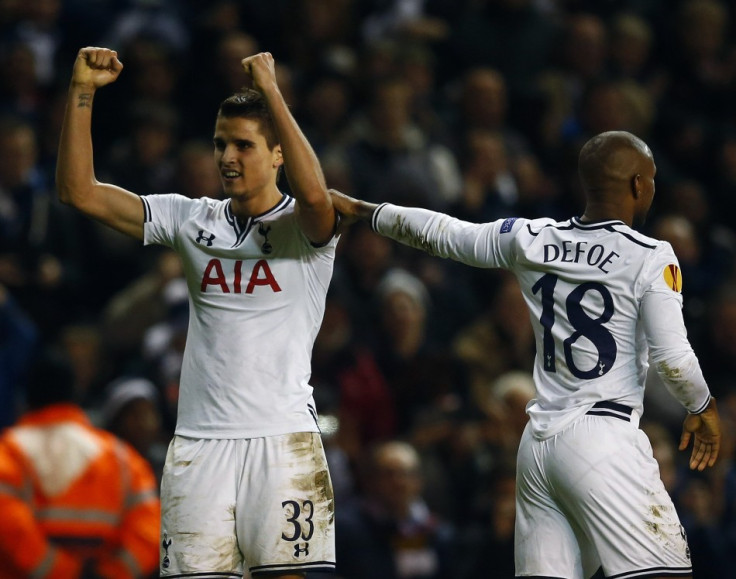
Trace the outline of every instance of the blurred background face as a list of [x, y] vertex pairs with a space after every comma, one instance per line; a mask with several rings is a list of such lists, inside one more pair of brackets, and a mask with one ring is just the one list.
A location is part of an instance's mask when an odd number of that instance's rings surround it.
[[31, 128], [23, 126], [15, 128], [0, 135], [0, 184], [6, 187], [15, 187], [25, 182], [28, 174], [35, 164], [37, 159], [37, 150], [35, 134]]
[[350, 100], [347, 83], [337, 79], [325, 78], [316, 84], [307, 95], [306, 102], [306, 110], [311, 122], [328, 130], [338, 125], [347, 116]]
[[410, 504], [419, 496], [422, 488], [419, 459], [413, 448], [401, 443], [394, 443], [383, 446], [378, 452], [375, 458], [373, 478], [374, 484], [373, 490], [375, 495], [390, 511], [398, 516], [404, 515]]
[[425, 317], [425, 308], [413, 298], [404, 292], [395, 291], [384, 297], [382, 304], [382, 317], [384, 329], [390, 336], [398, 341], [403, 337], [409, 334], [413, 334], [416, 330], [424, 327]]
[[471, 133], [468, 138], [469, 169], [476, 178], [487, 184], [494, 184], [497, 177], [508, 169], [506, 148], [502, 139], [499, 135], [486, 131], [478, 130]]
[[655, 238], [669, 242], [672, 246], [675, 254], [680, 262], [688, 264], [697, 262], [700, 255], [699, 242], [692, 225], [686, 218], [679, 216], [667, 216], [658, 220], [653, 229]]
[[680, 8], [679, 21], [679, 37], [693, 65], [701, 60], [712, 58], [722, 49], [727, 28], [727, 19], [725, 10], [719, 2], [705, 0], [685, 2]]
[[583, 14], [579, 14], [570, 18], [566, 46], [565, 55], [569, 68], [584, 78], [590, 78], [596, 76], [603, 68], [607, 54], [607, 36], [605, 27], [600, 19], [596, 16]]
[[180, 191], [191, 198], [198, 198], [203, 197], [218, 198], [222, 196], [222, 190], [219, 172], [213, 159], [211, 147], [203, 143], [192, 145], [181, 152], [178, 161], [178, 168], [177, 172]]
[[507, 106], [507, 97], [505, 81], [499, 73], [491, 69], [480, 69], [470, 73], [466, 79], [461, 96], [460, 104], [463, 116], [468, 124], [487, 128], [497, 128], [502, 125], [506, 116]]
[[131, 444], [138, 451], [145, 456], [151, 446], [159, 439], [161, 424], [160, 415], [154, 403], [147, 399], [137, 398], [124, 406], [117, 415], [110, 429], [114, 433]]
[[633, 15], [624, 15], [614, 21], [611, 43], [611, 56], [623, 74], [635, 74], [642, 70], [649, 58], [652, 41], [652, 34], [645, 20]]
[[370, 108], [370, 115], [371, 121], [377, 130], [386, 135], [391, 135], [405, 126], [409, 121], [410, 114], [411, 90], [408, 84], [400, 81], [394, 81], [385, 84], [378, 88], [373, 98]]
[[258, 45], [255, 39], [250, 35], [238, 32], [227, 34], [218, 47], [217, 54], [217, 60], [215, 64], [219, 79], [220, 79], [230, 92], [236, 92], [242, 89], [248, 82], [248, 78], [241, 64], [242, 59], [258, 52]]

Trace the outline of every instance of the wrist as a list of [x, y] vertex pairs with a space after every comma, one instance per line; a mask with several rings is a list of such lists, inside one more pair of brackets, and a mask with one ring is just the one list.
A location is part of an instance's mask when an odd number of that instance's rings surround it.
[[715, 397], [711, 395], [709, 400], [707, 404], [702, 410], [698, 412], [692, 413], [691, 414], [699, 415], [703, 414], [708, 411], [716, 408], [716, 401]]
[[78, 93], [93, 94], [98, 89], [95, 85], [79, 81], [72, 80], [70, 83], [69, 90], [70, 93]]
[[364, 201], [360, 201], [357, 205], [356, 211], [356, 215], [359, 219], [364, 220], [370, 221], [374, 215], [375, 211], [378, 207], [378, 204], [369, 203]]
[[280, 90], [276, 81], [272, 81], [264, 84], [259, 84], [256, 88], [269, 102], [272, 98], [280, 96]]

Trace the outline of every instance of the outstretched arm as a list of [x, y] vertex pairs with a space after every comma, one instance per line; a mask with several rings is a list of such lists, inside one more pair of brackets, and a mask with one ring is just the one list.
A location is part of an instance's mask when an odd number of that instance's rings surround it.
[[279, 138], [287, 177], [293, 193], [297, 201], [297, 213], [300, 225], [308, 238], [315, 243], [327, 243], [335, 233], [336, 217], [318, 158], [293, 117], [278, 87], [276, 80], [274, 59], [270, 53], [261, 53], [243, 59], [242, 63], [243, 67], [253, 80], [254, 87], [264, 95]]
[[143, 206], [138, 196], [119, 187], [97, 181], [94, 173], [93, 152], [91, 133], [91, 121], [93, 101], [97, 89], [113, 82], [117, 79], [123, 67], [115, 51], [104, 48], [88, 47], [80, 50], [74, 65], [60, 140], [56, 172], [56, 181], [59, 198], [63, 203], [71, 205], [85, 214], [121, 232], [139, 239], [143, 239]]
[[434, 256], [448, 258], [474, 267], [491, 268], [505, 268], [510, 266], [511, 255], [509, 244], [514, 235], [499, 237], [499, 233], [510, 232], [514, 229], [514, 223], [520, 223], [524, 220], [509, 219], [480, 224], [471, 223], [457, 219], [445, 214], [420, 208], [398, 206], [386, 203], [377, 205], [353, 198], [334, 190], [330, 190], [334, 206], [342, 217], [341, 227], [357, 220], [369, 221], [373, 230], [379, 234]]

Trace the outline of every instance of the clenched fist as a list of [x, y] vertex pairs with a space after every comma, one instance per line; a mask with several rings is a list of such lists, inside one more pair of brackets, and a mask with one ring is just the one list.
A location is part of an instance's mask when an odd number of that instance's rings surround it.
[[87, 87], [91, 89], [96, 89], [111, 83], [115, 81], [118, 77], [123, 68], [123, 64], [118, 60], [116, 51], [107, 48], [91, 47], [81, 48], [78, 54], [74, 65], [71, 84]]

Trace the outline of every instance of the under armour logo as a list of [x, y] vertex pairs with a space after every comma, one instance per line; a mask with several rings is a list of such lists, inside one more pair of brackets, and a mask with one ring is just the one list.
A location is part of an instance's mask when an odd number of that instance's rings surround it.
[[163, 540], [161, 544], [165, 552], [165, 555], [162, 561], [162, 567], [167, 569], [170, 565], [170, 559], [168, 555], [168, 550], [171, 544], [172, 544], [172, 540], [168, 538], [167, 532], [164, 532]]
[[272, 250], [272, 246], [268, 240], [268, 235], [271, 229], [271, 226], [265, 226], [263, 223], [259, 222], [258, 229], [259, 234], [264, 237], [264, 242], [261, 247], [263, 254], [270, 254]]
[[302, 548], [299, 544], [295, 544], [294, 549], [294, 555], [295, 559], [300, 557], [302, 553], [306, 556], [310, 555], [309, 554], [309, 545], [308, 543], [304, 543]]
[[215, 239], [215, 235], [213, 234], [206, 236], [204, 230], [199, 230], [198, 235], [196, 239], [196, 243], [201, 244], [202, 242], [206, 242], [206, 245], [209, 247], [213, 245], [213, 240]]

